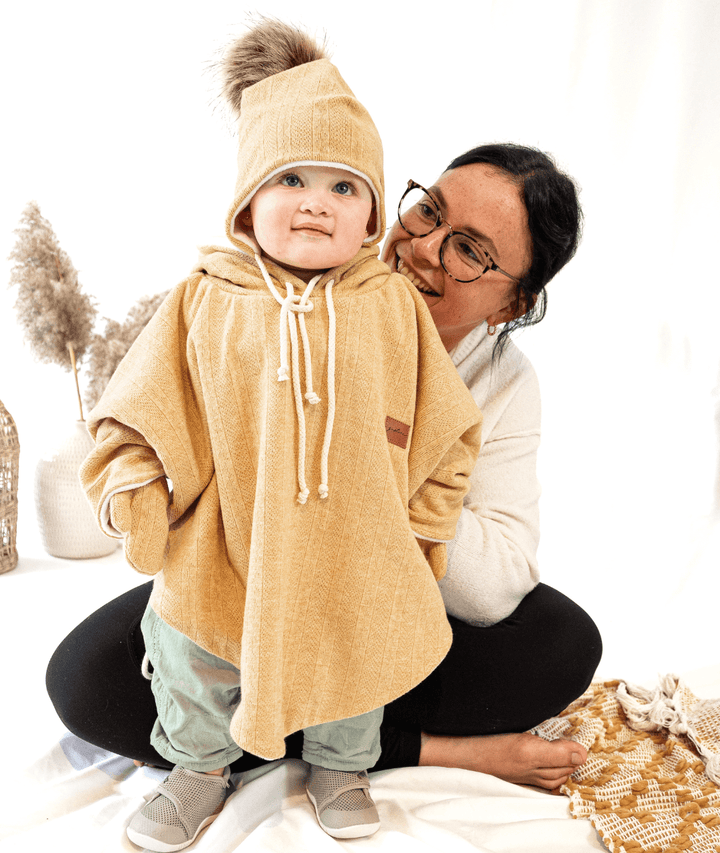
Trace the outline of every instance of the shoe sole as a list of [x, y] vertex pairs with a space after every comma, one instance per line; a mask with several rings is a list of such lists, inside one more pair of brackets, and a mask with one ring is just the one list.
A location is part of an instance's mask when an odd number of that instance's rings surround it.
[[373, 835], [380, 827], [380, 822], [369, 824], [358, 824], [345, 827], [337, 828], [326, 826], [322, 821], [318, 810], [317, 803], [310, 791], [306, 789], [306, 793], [315, 810], [318, 823], [325, 832], [332, 837], [339, 839], [348, 839], [366, 837]]
[[196, 840], [200, 833], [216, 819], [221, 812], [216, 813], [218, 814], [211, 815], [204, 819], [199, 826], [192, 838], [180, 844], [170, 844], [137, 832], [128, 827], [126, 833], [129, 839], [138, 846], [154, 853], [173, 853], [191, 845]]

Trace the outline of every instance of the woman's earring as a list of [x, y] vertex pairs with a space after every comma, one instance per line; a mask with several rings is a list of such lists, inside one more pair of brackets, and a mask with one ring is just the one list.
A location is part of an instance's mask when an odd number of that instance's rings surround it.
[[488, 336], [494, 336], [497, 328], [496, 325], [488, 325], [487, 328], [487, 332]]

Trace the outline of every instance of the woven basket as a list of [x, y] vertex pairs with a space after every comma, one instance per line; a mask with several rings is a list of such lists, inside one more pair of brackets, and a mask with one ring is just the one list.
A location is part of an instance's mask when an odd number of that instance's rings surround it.
[[54, 557], [80, 559], [100, 557], [112, 553], [118, 547], [118, 541], [107, 536], [100, 529], [79, 480], [79, 471], [81, 464], [95, 445], [88, 432], [85, 421], [77, 421], [72, 431], [63, 439], [58, 447], [39, 460], [35, 476], [35, 501], [42, 543], [46, 551]]
[[11, 416], [0, 400], [0, 573], [8, 572], [17, 566], [18, 558], [16, 544], [18, 509], [18, 480], [20, 448], [16, 426]]

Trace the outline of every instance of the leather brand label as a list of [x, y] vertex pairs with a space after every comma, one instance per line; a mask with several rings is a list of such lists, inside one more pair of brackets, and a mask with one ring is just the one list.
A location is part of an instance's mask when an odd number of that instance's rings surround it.
[[385, 422], [386, 435], [388, 442], [403, 449], [406, 448], [409, 435], [410, 427], [406, 424], [387, 416]]

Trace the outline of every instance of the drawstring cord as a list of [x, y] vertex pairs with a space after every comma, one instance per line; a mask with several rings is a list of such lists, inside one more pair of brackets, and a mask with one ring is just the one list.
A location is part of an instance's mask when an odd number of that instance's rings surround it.
[[328, 496], [328, 462], [335, 412], [335, 353], [336, 331], [336, 319], [332, 294], [332, 288], [335, 280], [330, 280], [326, 286], [326, 297], [329, 327], [328, 332], [328, 363], [327, 368], [328, 408], [325, 434], [321, 459], [321, 483], [318, 488], [319, 495], [322, 500]]
[[[298, 427], [298, 477], [299, 491], [297, 501], [305, 505], [309, 493], [305, 478], [306, 428], [300, 379], [297, 324], [299, 324], [303, 348], [306, 383], [305, 399], [311, 404], [318, 404], [321, 400], [312, 388], [312, 367], [310, 345], [304, 315], [314, 308], [309, 296], [322, 275], [315, 276], [308, 284], [301, 296], [296, 295], [291, 282], [285, 282], [287, 295], [283, 298], [270, 277], [260, 256], [255, 253], [255, 258], [265, 281], [276, 300], [281, 305], [279, 334], [280, 338], [280, 366], [278, 370], [278, 381], [289, 380], [288, 347], [288, 334], [290, 339], [290, 359], [292, 363], [292, 381]], [[335, 411], [335, 340], [336, 320], [332, 295], [333, 279], [326, 286], [326, 298], [329, 322], [328, 341], [328, 408], [321, 460], [321, 483], [318, 488], [319, 497], [324, 498], [328, 497], [328, 462]], [[299, 314], [298, 322], [294, 314]]]
[[144, 678], [148, 680], [152, 680], [152, 673], [150, 669], [150, 661], [149, 656], [146, 650], [141, 665], [141, 672]]

